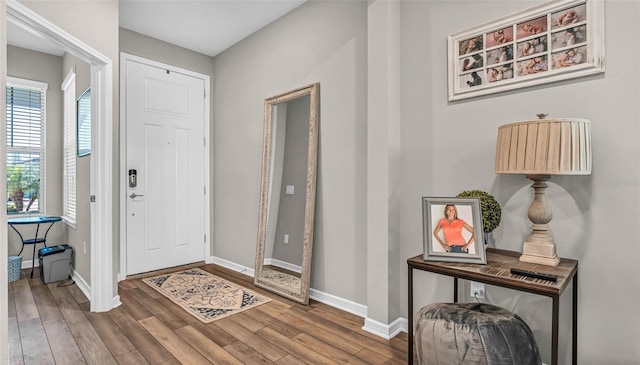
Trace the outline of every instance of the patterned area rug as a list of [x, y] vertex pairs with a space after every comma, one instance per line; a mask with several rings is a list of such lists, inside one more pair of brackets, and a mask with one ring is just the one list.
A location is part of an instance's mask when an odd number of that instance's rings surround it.
[[204, 323], [210, 323], [214, 321], [251, 308], [270, 301], [270, 299], [198, 268], [146, 278], [141, 280], [168, 298]]

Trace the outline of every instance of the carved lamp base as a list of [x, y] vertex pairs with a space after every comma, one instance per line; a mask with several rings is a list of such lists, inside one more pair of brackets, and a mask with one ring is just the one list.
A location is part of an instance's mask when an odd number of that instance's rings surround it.
[[552, 213], [546, 193], [547, 186], [546, 181], [550, 180], [550, 175], [527, 175], [527, 177], [533, 181], [532, 187], [534, 188], [534, 199], [529, 209], [528, 214], [529, 218], [532, 223], [532, 233], [524, 244], [523, 251], [520, 261], [552, 266], [557, 266], [560, 260], [556, 253], [556, 249], [552, 232], [548, 225], [552, 218]]
[[555, 244], [551, 243], [545, 243], [525, 241], [523, 249], [523, 252], [519, 259], [520, 261], [551, 266], [556, 266], [560, 263], [560, 258], [556, 255]]

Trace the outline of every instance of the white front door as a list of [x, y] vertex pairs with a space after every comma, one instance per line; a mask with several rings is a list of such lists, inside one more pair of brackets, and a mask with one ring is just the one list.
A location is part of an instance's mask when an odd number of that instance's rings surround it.
[[125, 107], [126, 125], [126, 165], [123, 172], [129, 177], [126, 192], [126, 215], [127, 275], [145, 272], [205, 260], [205, 158], [204, 154], [205, 92], [204, 80], [158, 67], [127, 60], [126, 65]]

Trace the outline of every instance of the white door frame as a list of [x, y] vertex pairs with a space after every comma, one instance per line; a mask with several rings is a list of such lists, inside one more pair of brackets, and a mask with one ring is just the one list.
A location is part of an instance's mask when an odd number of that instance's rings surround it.
[[[89, 298], [92, 312], [108, 311], [119, 304], [117, 288], [114, 284], [113, 253], [113, 187], [112, 183], [113, 115], [113, 65], [110, 59], [15, 0], [6, 0], [6, 19], [4, 12], [2, 21], [3, 25], [1, 30], [3, 42], [6, 46], [6, 20], [10, 19], [20, 26], [57, 44], [70, 53], [91, 65], [92, 129], [92, 147], [90, 177], [90, 194], [95, 198], [95, 202], [91, 203], [91, 278]], [[7, 251], [0, 250], [0, 260], [6, 262]], [[1, 214], [1, 226], [6, 227], [6, 214]], [[3, 164], [0, 168], [0, 176], [4, 176], [6, 168]], [[6, 240], [6, 234], [1, 234], [2, 240]], [[6, 285], [6, 280], [2, 280], [2, 285]], [[5, 128], [3, 121], [1, 128]]]
[[[6, 29], [6, 1], [0, 1], [0, 85], [6, 85], [7, 58]], [[9, 354], [8, 347], [9, 338], [8, 333], [8, 300], [0, 300], [0, 364], [4, 364], [8, 363]], [[8, 298], [8, 273], [7, 269], [8, 263], [8, 254], [7, 250], [0, 250], [0, 298]], [[4, 197], [0, 205], [0, 247], [8, 247], [8, 239], [6, 205], [6, 200]], [[0, 97], [0, 139], [6, 139], [6, 95], [1, 93], [4, 97]], [[0, 154], [6, 157], [6, 143], [0, 143]], [[6, 164], [0, 164], [0, 176], [6, 176]], [[6, 191], [6, 179], [0, 179], [0, 191]]]
[[123, 52], [121, 52], [120, 61], [120, 165], [121, 172], [120, 177], [120, 271], [118, 275], [118, 281], [122, 281], [126, 279], [127, 273], [127, 220], [126, 211], [127, 203], [126, 198], [128, 176], [125, 172], [126, 166], [126, 148], [127, 144], [126, 123], [126, 65], [127, 61], [132, 61], [186, 75], [203, 80], [205, 89], [204, 118], [204, 159], [205, 209], [204, 220], [205, 248], [203, 261], [207, 261], [211, 254], [210, 207], [211, 198], [210, 175], [210, 121], [210, 76], [178, 67], [147, 59]]

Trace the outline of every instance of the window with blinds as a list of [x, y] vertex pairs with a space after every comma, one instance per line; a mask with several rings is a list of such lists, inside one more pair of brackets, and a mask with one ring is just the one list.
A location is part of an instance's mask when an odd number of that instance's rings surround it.
[[6, 130], [7, 214], [44, 213], [44, 188], [45, 156], [44, 151], [45, 119], [45, 99], [47, 84], [33, 81], [7, 77], [6, 96]]
[[76, 100], [75, 73], [72, 69], [66, 77], [62, 84], [64, 109], [64, 133], [63, 156], [63, 217], [68, 224], [75, 225], [76, 221], [76, 125]]

